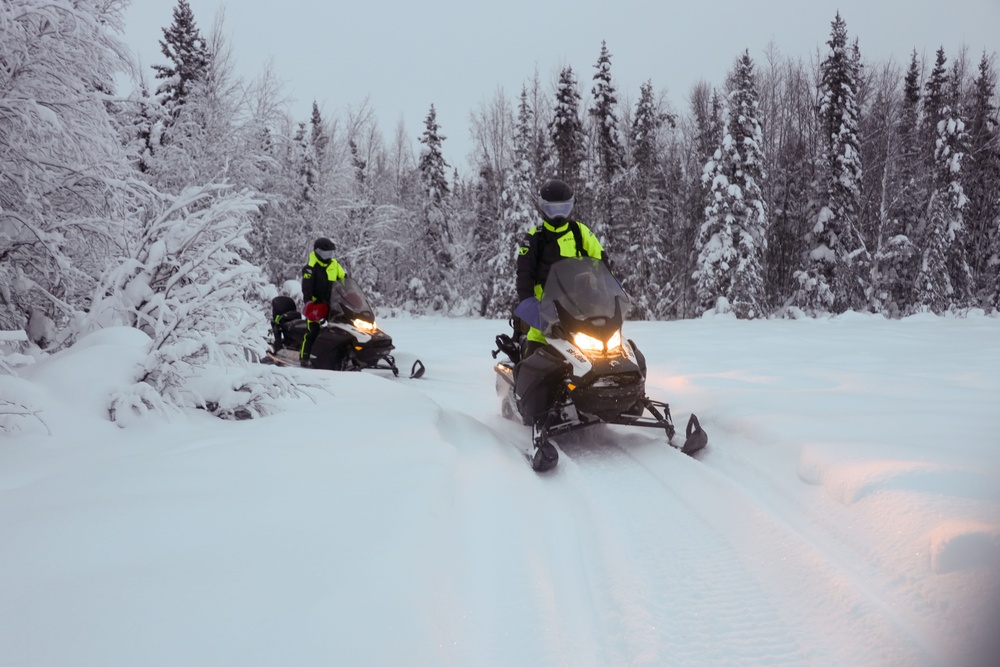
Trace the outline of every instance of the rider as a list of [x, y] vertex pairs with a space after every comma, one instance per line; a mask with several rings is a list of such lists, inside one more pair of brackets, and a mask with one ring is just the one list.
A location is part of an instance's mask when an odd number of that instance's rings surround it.
[[[533, 305], [531, 300], [538, 300], [542, 298], [543, 287], [552, 265], [563, 258], [586, 256], [608, 262], [607, 256], [597, 238], [585, 224], [570, 218], [574, 203], [574, 194], [570, 186], [562, 180], [550, 179], [542, 183], [536, 201], [536, 206], [544, 222], [541, 227], [532, 227], [521, 242], [516, 263], [516, 290], [519, 305]], [[522, 357], [526, 357], [548, 342], [540, 330], [525, 323], [521, 325], [521, 333], [526, 329], [527, 340]], [[515, 324], [521, 319], [514, 316]]]
[[329, 316], [329, 305], [333, 283], [346, 277], [346, 272], [334, 257], [335, 245], [329, 238], [321, 237], [316, 240], [302, 275], [302, 291], [305, 304], [303, 314], [307, 321], [307, 330], [302, 342], [300, 353], [300, 366], [307, 367], [312, 366], [311, 351], [320, 331], [321, 323]]

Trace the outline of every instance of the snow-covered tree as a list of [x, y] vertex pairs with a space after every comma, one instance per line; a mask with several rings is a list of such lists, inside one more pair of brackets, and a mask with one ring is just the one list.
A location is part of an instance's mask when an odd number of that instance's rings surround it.
[[[604, 41], [595, 68], [592, 91], [594, 104], [588, 109], [592, 130], [592, 155], [589, 163], [593, 174], [592, 201], [590, 226], [598, 235], [607, 237], [607, 250], [612, 254], [621, 250], [624, 231], [621, 226], [628, 223], [624, 209], [629, 204], [622, 195], [622, 187], [619, 181], [624, 167], [624, 140], [620, 126], [617, 93], [613, 84], [610, 70], [611, 56]], [[620, 265], [619, 272], [628, 272], [628, 265]]]
[[[920, 67], [914, 50], [905, 78], [895, 127], [886, 133], [886, 141], [889, 145], [885, 161], [883, 188], [884, 223], [873, 259], [873, 296], [879, 310], [893, 317], [909, 310], [913, 297], [913, 283], [917, 268], [915, 239], [918, 230], [923, 224], [927, 198], [927, 183], [920, 139]], [[883, 100], [881, 104], [884, 113], [895, 105]]]
[[491, 301], [492, 308], [484, 313], [489, 316], [505, 318], [510, 316], [511, 307], [515, 300], [515, 269], [516, 251], [520, 239], [539, 220], [534, 198], [538, 183], [543, 179], [535, 170], [533, 155], [537, 140], [536, 125], [536, 111], [530, 102], [527, 88], [522, 88], [512, 140], [513, 160], [505, 175], [500, 217], [491, 242], [491, 251], [486, 263], [493, 285]]
[[554, 156], [553, 171], [549, 176], [562, 179], [570, 185], [576, 193], [580, 191], [582, 169], [585, 157], [585, 135], [580, 113], [580, 96], [575, 75], [571, 67], [567, 66], [561, 70], [555, 94], [555, 102], [552, 119], [549, 124], [549, 132]]
[[985, 52], [979, 64], [978, 75], [974, 81], [969, 120], [969, 156], [963, 167], [963, 186], [969, 200], [964, 215], [968, 229], [967, 240], [968, 253], [974, 275], [978, 303], [985, 307], [1000, 308], [1000, 131], [995, 103], [996, 75]]
[[[94, 330], [109, 326], [129, 326], [145, 332], [150, 338], [149, 354], [137, 370], [136, 383], [109, 398], [109, 416], [122, 426], [149, 412], [166, 412], [197, 407], [224, 418], [248, 418], [269, 414], [277, 409], [277, 400], [296, 391], [289, 380], [254, 362], [266, 345], [267, 322], [263, 314], [271, 292], [260, 270], [242, 258], [249, 249], [246, 239], [251, 227], [250, 215], [260, 203], [245, 192], [227, 192], [224, 185], [189, 188], [177, 196], [153, 194], [135, 214], [122, 256], [105, 274], [95, 290], [85, 326]], [[221, 383], [219, 369], [226, 371]]]
[[98, 0], [41, 3], [33, 0], [4, 0], [0, 5], [0, 329], [24, 329], [37, 345], [57, 347], [72, 336], [71, 321], [86, 307], [94, 282], [104, 269], [104, 260], [114, 252], [112, 228], [122, 220], [124, 203], [131, 196], [130, 176], [115, 124], [107, 112], [105, 93], [118, 73], [129, 69], [127, 49], [112, 32], [120, 29], [125, 2]]
[[601, 51], [595, 67], [594, 84], [592, 90], [594, 103], [588, 112], [593, 121], [596, 135], [595, 147], [597, 154], [598, 172], [602, 183], [611, 184], [624, 165], [624, 152], [617, 110], [617, 95], [610, 72], [611, 56], [604, 41], [602, 41]]
[[661, 315], [669, 292], [668, 259], [669, 232], [666, 213], [668, 194], [660, 163], [662, 148], [661, 132], [664, 126], [673, 122], [672, 116], [663, 110], [660, 101], [655, 98], [651, 81], [647, 81], [640, 85], [640, 94], [628, 132], [628, 144], [629, 164], [619, 177], [620, 191], [627, 203], [624, 217], [616, 227], [614, 262], [616, 273], [633, 299], [631, 318], [640, 319], [652, 318]]
[[809, 190], [815, 167], [812, 151], [816, 136], [815, 85], [802, 61], [781, 55], [773, 44], [765, 49], [765, 59], [757, 70], [760, 114], [764, 143], [765, 172], [768, 176], [762, 187], [768, 210], [769, 228], [764, 264], [764, 278], [769, 308], [773, 310], [783, 305], [798, 287], [794, 274], [802, 265], [807, 231], [813, 226], [810, 220]]
[[[928, 102], [942, 105], [927, 111], [936, 115], [937, 139], [935, 143], [933, 185], [925, 229], [919, 243], [921, 255], [915, 286], [916, 300], [915, 308], [940, 313], [951, 308], [963, 308], [970, 305], [972, 282], [971, 271], [967, 262], [963, 214], [966, 198], [961, 182], [961, 175], [967, 137], [963, 120], [955, 116], [946, 95], [928, 95]], [[939, 50], [936, 71], [943, 68], [943, 50]], [[947, 79], [938, 79], [932, 73], [932, 78], [946, 86]]]
[[176, 115], [187, 100], [194, 86], [205, 79], [212, 58], [205, 40], [197, 26], [189, 3], [185, 0], [179, 0], [173, 11], [173, 21], [170, 27], [163, 29], [164, 38], [160, 42], [161, 52], [170, 61], [167, 65], [153, 64], [157, 79], [162, 81], [156, 91], [162, 104], [172, 116]]
[[728, 106], [723, 139], [712, 160], [706, 164], [703, 178], [711, 184], [712, 200], [707, 208], [698, 239], [699, 256], [696, 277], [698, 294], [704, 308], [724, 312], [733, 311], [739, 318], [758, 318], [766, 315], [766, 302], [763, 285], [762, 266], [768, 224], [767, 209], [762, 197], [761, 186], [764, 177], [762, 149], [763, 140], [758, 114], [758, 95], [752, 61], [746, 51], [735, 65], [728, 82]]
[[501, 91], [473, 117], [473, 134], [476, 139], [476, 153], [479, 172], [475, 187], [474, 219], [459, 218], [459, 225], [471, 231], [473, 266], [465, 280], [475, 284], [468, 291], [482, 295], [475, 311], [490, 317], [508, 317], [514, 297], [514, 253], [526, 206], [531, 187], [530, 182], [524, 182], [530, 166], [532, 112], [528, 103], [526, 90], [522, 89], [517, 121], [509, 102]]
[[800, 288], [793, 299], [793, 304], [811, 312], [826, 311], [840, 312], [867, 307], [866, 284], [870, 260], [859, 229], [859, 205], [862, 170], [860, 157], [859, 112], [855, 98], [858, 85], [857, 51], [848, 45], [846, 25], [838, 13], [832, 24], [829, 52], [820, 65], [820, 103], [819, 107], [820, 155], [815, 186], [816, 212], [809, 236], [811, 248], [805, 262], [805, 268], [796, 273]]
[[453, 287], [451, 282], [454, 264], [454, 241], [450, 225], [449, 186], [444, 169], [449, 166], [442, 155], [441, 146], [446, 137], [440, 134], [433, 103], [425, 120], [425, 129], [419, 140], [423, 145], [418, 162], [418, 169], [422, 190], [420, 201], [420, 219], [423, 241], [426, 252], [423, 287], [431, 297], [431, 310], [445, 311], [452, 302]]

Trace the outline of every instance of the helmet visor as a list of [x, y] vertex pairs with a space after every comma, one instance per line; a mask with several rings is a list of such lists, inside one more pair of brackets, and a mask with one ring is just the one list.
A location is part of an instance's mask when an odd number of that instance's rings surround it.
[[316, 249], [314, 252], [319, 258], [325, 261], [328, 261], [332, 259], [335, 253], [333, 249], [328, 250]]
[[538, 199], [538, 205], [546, 219], [550, 220], [560, 218], [567, 218], [572, 211], [574, 203], [573, 197], [567, 201], [555, 202], [550, 202], [543, 199]]

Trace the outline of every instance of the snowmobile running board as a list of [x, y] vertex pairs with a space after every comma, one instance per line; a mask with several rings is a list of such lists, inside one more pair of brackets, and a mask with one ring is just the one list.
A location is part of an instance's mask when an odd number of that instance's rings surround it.
[[[285, 356], [268, 349], [265, 358], [267, 362], [279, 367], [297, 367], [297, 353], [293, 352], [287, 352]], [[392, 358], [388, 356], [379, 361], [386, 361], [389, 365], [360, 366], [354, 365], [339, 372], [349, 372], [367, 370], [387, 370], [392, 372], [395, 378], [399, 376], [399, 371]], [[426, 369], [421, 360], [417, 359], [413, 363], [409, 377], [411, 379], [418, 379], [423, 377]]]

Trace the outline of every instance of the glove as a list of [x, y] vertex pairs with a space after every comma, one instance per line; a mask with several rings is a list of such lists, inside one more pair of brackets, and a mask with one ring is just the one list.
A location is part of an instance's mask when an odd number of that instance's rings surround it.
[[520, 302], [514, 309], [514, 315], [520, 318], [534, 328], [541, 329], [540, 322], [540, 310], [539, 306], [540, 302], [535, 297], [530, 297], [520, 301]]
[[303, 310], [303, 314], [308, 321], [313, 322], [319, 322], [327, 317], [329, 310], [327, 305], [322, 303], [311, 302], [306, 304]]

